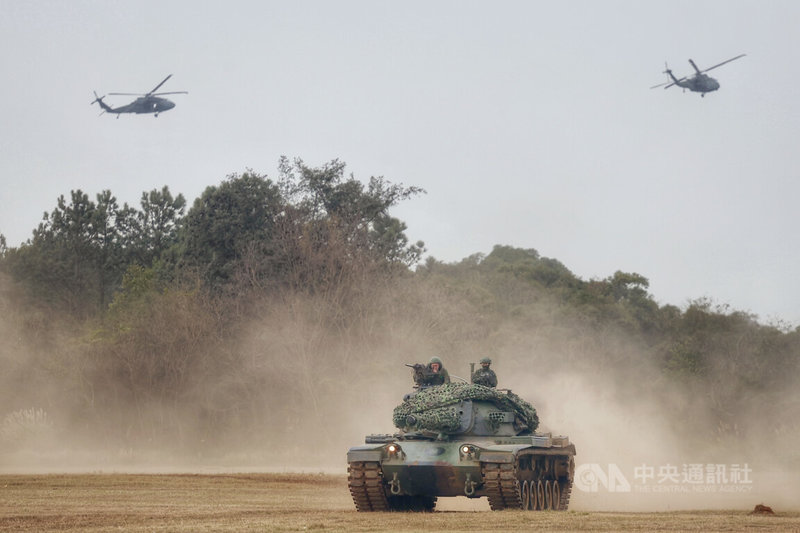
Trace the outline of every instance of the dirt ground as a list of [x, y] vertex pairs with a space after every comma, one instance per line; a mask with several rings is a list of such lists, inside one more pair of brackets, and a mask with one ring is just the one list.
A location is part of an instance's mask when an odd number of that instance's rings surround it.
[[653, 513], [484, 511], [482, 505], [461, 508], [455, 499], [442, 499], [435, 513], [357, 513], [350, 498], [345, 476], [317, 474], [99, 474], [0, 475], [0, 531], [165, 531], [176, 532], [217, 531], [392, 531], [515, 531], [538, 530], [561, 531], [800, 531], [800, 512], [779, 512], [774, 515], [751, 515], [746, 511], [690, 511]]

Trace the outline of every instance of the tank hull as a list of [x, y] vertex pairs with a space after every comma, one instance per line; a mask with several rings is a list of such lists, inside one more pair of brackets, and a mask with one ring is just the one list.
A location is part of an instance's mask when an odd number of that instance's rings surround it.
[[480, 481], [481, 465], [479, 460], [464, 458], [459, 452], [460, 442], [451, 442], [432, 443], [424, 442], [397, 442], [403, 451], [402, 458], [395, 455], [382, 462], [384, 478], [390, 485], [390, 490], [396, 486], [395, 491], [403, 494], [416, 495], [442, 496], [446, 497], [464, 495], [467, 483]]

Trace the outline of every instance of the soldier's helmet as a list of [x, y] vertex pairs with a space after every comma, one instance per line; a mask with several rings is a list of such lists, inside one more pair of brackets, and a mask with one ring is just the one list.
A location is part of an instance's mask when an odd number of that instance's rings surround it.
[[484, 357], [480, 359], [480, 363], [483, 364], [491, 364], [492, 362], [492, 360], [488, 357]]
[[443, 365], [442, 361], [440, 358], [436, 357], [432, 357], [429, 362], [429, 364], [433, 364], [436, 363], [440, 365], [441, 368]]

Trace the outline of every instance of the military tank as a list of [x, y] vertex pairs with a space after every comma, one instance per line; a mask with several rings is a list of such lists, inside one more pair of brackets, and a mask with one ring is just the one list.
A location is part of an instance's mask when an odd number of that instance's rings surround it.
[[393, 421], [399, 432], [392, 434], [366, 435], [365, 444], [353, 447], [347, 453], [349, 490], [358, 511], [432, 511], [439, 497], [465, 496], [469, 498], [487, 497], [492, 510], [515, 509], [534, 511], [567, 509], [573, 484], [575, 447], [566, 436], [536, 433], [539, 423], [535, 408], [511, 391], [464, 383], [452, 383], [420, 389], [410, 394], [394, 409]]

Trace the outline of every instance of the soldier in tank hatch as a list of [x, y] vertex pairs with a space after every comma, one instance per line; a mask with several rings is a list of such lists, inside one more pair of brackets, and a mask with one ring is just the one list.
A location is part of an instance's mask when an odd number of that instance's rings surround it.
[[489, 387], [497, 387], [497, 377], [494, 371], [490, 367], [492, 360], [488, 357], [483, 357], [480, 361], [481, 367], [472, 374], [471, 379], [472, 383]]
[[441, 359], [437, 357], [433, 357], [430, 361], [419, 374], [415, 373], [415, 381], [417, 385], [425, 387], [450, 383], [450, 379], [449, 372], [445, 369]]

